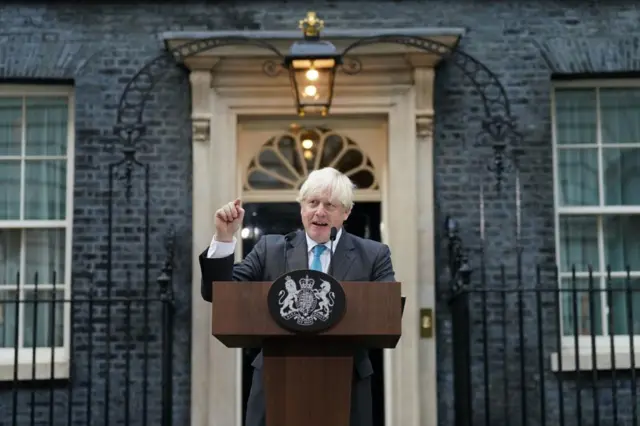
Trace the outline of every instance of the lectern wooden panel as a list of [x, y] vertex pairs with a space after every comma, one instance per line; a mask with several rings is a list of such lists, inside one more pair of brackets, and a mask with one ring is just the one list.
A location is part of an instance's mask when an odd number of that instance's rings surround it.
[[351, 388], [353, 373], [353, 348], [336, 344], [320, 344], [312, 340], [306, 342], [298, 341], [281, 342], [275, 338], [266, 341], [263, 351], [264, 355], [263, 375], [267, 410], [267, 426], [278, 425], [307, 425], [311, 426], [324, 425], [349, 426], [351, 395]]
[[395, 348], [401, 335], [401, 284], [376, 282], [341, 282], [346, 301], [344, 315], [339, 321], [329, 329], [316, 333], [295, 333], [280, 326], [273, 318], [268, 308], [267, 299], [272, 282], [214, 282], [212, 290], [212, 334], [227, 347], [234, 348], [262, 347], [264, 359], [263, 374], [267, 412], [267, 426], [349, 426], [353, 372], [353, 355], [358, 348]]
[[[401, 335], [401, 284], [397, 282], [342, 282], [347, 300], [346, 312], [341, 321], [333, 328], [325, 332], [313, 335], [315, 339], [337, 338], [341, 337], [359, 347], [394, 348]], [[266, 300], [272, 282], [232, 282], [214, 282], [212, 290], [212, 334], [227, 347], [234, 348], [261, 347], [264, 340], [271, 337], [282, 337], [299, 338], [299, 335], [283, 329], [272, 319], [268, 310]]]

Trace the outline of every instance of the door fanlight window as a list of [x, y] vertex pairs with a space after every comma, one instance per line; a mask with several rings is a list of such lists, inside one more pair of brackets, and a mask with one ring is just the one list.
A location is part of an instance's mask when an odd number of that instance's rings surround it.
[[313, 170], [325, 167], [333, 167], [349, 176], [356, 186], [357, 190], [378, 190], [379, 186], [373, 164], [357, 143], [345, 136], [328, 129], [318, 127], [310, 129], [303, 129], [293, 132], [287, 132], [271, 138], [265, 143], [251, 161], [244, 179], [244, 191], [274, 190], [297, 190]]

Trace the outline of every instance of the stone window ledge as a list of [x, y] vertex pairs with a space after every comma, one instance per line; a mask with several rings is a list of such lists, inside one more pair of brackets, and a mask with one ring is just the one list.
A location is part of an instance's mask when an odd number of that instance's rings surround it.
[[555, 352], [550, 355], [552, 372], [593, 371], [595, 363], [595, 370], [601, 370], [605, 371], [614, 369], [619, 370], [626, 370], [634, 368], [640, 368], [640, 347], [634, 348], [634, 354], [632, 355], [630, 348], [623, 348], [615, 350], [613, 354], [610, 348], [596, 348], [595, 353], [589, 348], [582, 348], [578, 350], [577, 355], [575, 349], [563, 349], [561, 353]]
[[[18, 381], [43, 380], [59, 380], [68, 379], [69, 377], [70, 366], [68, 361], [57, 361], [53, 364], [50, 362], [36, 362], [34, 372], [34, 364], [30, 362], [26, 362], [18, 363], [18, 372], [17, 377]], [[9, 364], [0, 364], [0, 381], [5, 382], [14, 381], [14, 363]]]

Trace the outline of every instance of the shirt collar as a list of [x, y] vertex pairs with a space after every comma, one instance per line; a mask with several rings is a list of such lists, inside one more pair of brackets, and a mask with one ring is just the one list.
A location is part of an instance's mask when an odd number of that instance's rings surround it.
[[[308, 234], [305, 233], [307, 244], [308, 251], [310, 252], [318, 243], [311, 239]], [[341, 226], [339, 230], [333, 243], [333, 252], [335, 253], [336, 248], [339, 240], [343, 231]], [[325, 245], [329, 250], [331, 247], [331, 241], [326, 242], [322, 245]]]

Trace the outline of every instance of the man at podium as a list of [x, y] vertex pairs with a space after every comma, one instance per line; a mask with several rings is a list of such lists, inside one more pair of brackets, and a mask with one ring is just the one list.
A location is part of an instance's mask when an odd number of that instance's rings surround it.
[[[349, 216], [353, 205], [354, 185], [348, 177], [335, 169], [327, 167], [311, 173], [301, 187], [297, 199], [301, 208], [301, 215], [304, 231], [292, 232], [286, 235], [264, 235], [242, 262], [234, 265], [235, 235], [242, 225], [245, 212], [239, 199], [226, 204], [215, 212], [215, 232], [210, 246], [199, 255], [202, 278], [201, 293], [204, 300], [212, 302], [211, 281], [272, 281], [288, 271], [299, 269], [315, 269], [330, 274], [340, 281], [368, 281], [395, 282], [395, 276], [388, 246], [372, 240], [361, 238], [344, 231], [343, 224]], [[354, 358], [350, 426], [372, 426], [372, 410], [371, 377], [374, 371], [366, 349], [357, 352]], [[252, 363], [254, 369], [246, 416], [246, 426], [265, 426], [265, 403], [261, 370], [263, 366], [262, 351]], [[333, 247], [333, 256], [329, 253]]]

